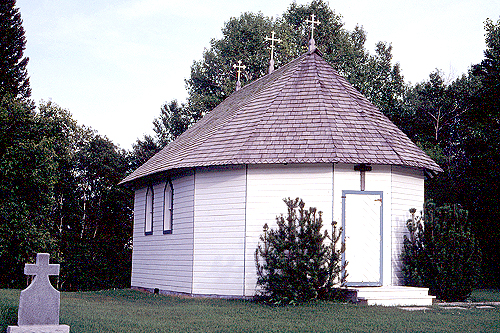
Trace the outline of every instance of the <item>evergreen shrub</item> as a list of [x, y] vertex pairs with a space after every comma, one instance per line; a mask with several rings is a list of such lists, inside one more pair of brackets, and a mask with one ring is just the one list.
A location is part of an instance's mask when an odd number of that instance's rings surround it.
[[477, 246], [466, 211], [458, 205], [445, 205], [438, 208], [432, 201], [425, 204], [424, 214], [415, 216], [416, 209], [410, 209], [411, 217], [407, 222], [409, 237], [405, 235], [403, 248], [401, 257], [402, 261], [402, 272], [404, 284], [408, 286], [425, 287], [429, 288], [430, 294], [443, 301], [465, 301], [470, 295], [478, 278], [479, 264], [479, 256]]
[[336, 286], [343, 286], [346, 274], [341, 275], [342, 271], [346, 267], [341, 265], [341, 257], [346, 247], [343, 243], [339, 245], [342, 230], [333, 223], [332, 238], [327, 231], [322, 232], [322, 212], [317, 212], [316, 208], [310, 208], [306, 210], [304, 202], [300, 198], [292, 199], [283, 199], [288, 208], [288, 213], [286, 217], [282, 215], [276, 218], [277, 229], [270, 229], [266, 223], [264, 227], [264, 232], [260, 237], [260, 242], [255, 252], [255, 257], [258, 276], [257, 284], [259, 288], [259, 296], [263, 298], [270, 303], [277, 305], [293, 304], [316, 299], [333, 299], [341, 296], [341, 291]]

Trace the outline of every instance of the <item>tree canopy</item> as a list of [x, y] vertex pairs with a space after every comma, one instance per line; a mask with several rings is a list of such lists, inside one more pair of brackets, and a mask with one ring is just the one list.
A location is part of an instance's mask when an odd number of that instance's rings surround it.
[[405, 104], [401, 118], [403, 122], [403, 130], [443, 167], [444, 172], [426, 181], [426, 198], [433, 199], [438, 205], [459, 204], [467, 210], [482, 253], [483, 284], [500, 286], [500, 244], [498, 240], [500, 236], [500, 214], [497, 208], [500, 191], [500, 174], [495, 166], [500, 163], [500, 119], [499, 115], [500, 81], [500, 19], [496, 23], [489, 19], [485, 21], [486, 39], [486, 48], [482, 62], [473, 66], [469, 72], [450, 82], [446, 82], [443, 74], [438, 69], [429, 75], [429, 79], [409, 88], [405, 98]]
[[260, 14], [246, 13], [237, 18], [231, 18], [222, 29], [223, 38], [211, 40], [210, 47], [204, 51], [203, 59], [194, 62], [191, 68], [191, 77], [186, 81], [188, 92], [188, 110], [193, 116], [193, 120], [197, 120], [204, 114], [210, 111], [234, 91], [236, 82], [236, 72], [233, 67], [240, 59], [246, 66], [243, 83], [252, 81], [267, 74], [270, 57], [268, 43], [265, 39], [273, 30], [283, 42], [276, 45], [275, 62], [277, 67], [287, 63], [307, 50], [310, 33], [306, 21], [313, 13], [321, 23], [315, 30], [316, 45], [327, 61], [386, 114], [397, 115], [404, 88], [404, 81], [398, 64], [392, 65], [392, 45], [382, 42], [378, 43], [374, 55], [370, 55], [365, 46], [366, 34], [362, 27], [358, 25], [352, 32], [345, 29], [340, 17], [323, 0], [315, 0], [307, 5], [299, 5], [292, 3], [282, 16], [275, 19]]
[[63, 263], [59, 283], [64, 290], [106, 288], [110, 286], [127, 286], [128, 282], [131, 250], [129, 244], [131, 238], [132, 198], [130, 191], [117, 185], [129, 169], [128, 155], [107, 139], [87, 128], [77, 125], [69, 112], [52, 103], [42, 103], [37, 110], [13, 98], [4, 98], [0, 106], [0, 266], [0, 287], [23, 287], [25, 282], [23, 271], [24, 264], [33, 259], [37, 252], [49, 252], [56, 262]]

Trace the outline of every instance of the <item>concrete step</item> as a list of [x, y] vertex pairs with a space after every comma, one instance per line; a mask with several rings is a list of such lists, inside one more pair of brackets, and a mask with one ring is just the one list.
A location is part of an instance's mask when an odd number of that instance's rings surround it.
[[379, 287], [360, 287], [348, 288], [355, 290], [357, 294], [358, 301], [370, 305], [397, 306], [423, 306], [432, 305], [433, 301], [435, 297], [428, 294], [428, 288], [422, 288], [398, 286], [383, 286]]

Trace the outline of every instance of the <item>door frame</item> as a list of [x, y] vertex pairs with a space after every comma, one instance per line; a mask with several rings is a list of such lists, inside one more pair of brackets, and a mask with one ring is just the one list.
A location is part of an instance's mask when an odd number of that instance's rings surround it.
[[[346, 195], [352, 194], [361, 195], [379, 195], [381, 200], [380, 211], [380, 247], [379, 245], [380, 253], [380, 270], [379, 281], [373, 282], [346, 282], [346, 286], [382, 286], [383, 282], [383, 245], [384, 241], [383, 236], [383, 202], [384, 204], [383, 195], [383, 191], [364, 191], [346, 190], [342, 190], [342, 225], [343, 229], [342, 236], [342, 241], [345, 245], [346, 229]], [[346, 259], [345, 256], [345, 250], [342, 254], [342, 265], [344, 265]], [[344, 278], [345, 274], [345, 270], [343, 270], [342, 275]], [[348, 265], [346, 268], [348, 274]]]

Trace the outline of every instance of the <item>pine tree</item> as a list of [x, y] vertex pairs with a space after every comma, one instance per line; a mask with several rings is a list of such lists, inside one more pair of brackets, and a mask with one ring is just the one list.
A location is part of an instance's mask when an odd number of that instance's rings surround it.
[[343, 284], [345, 276], [340, 276], [347, 266], [340, 261], [345, 248], [344, 242], [339, 245], [342, 231], [333, 226], [332, 238], [323, 229], [322, 213], [313, 208], [306, 209], [303, 201], [299, 198], [293, 199], [288, 198], [284, 200], [288, 208], [288, 213], [286, 217], [282, 215], [276, 218], [277, 229], [270, 229], [265, 223], [264, 232], [260, 238], [261, 242], [255, 252], [255, 256], [258, 278], [257, 283], [260, 288], [261, 296], [269, 302], [278, 305], [292, 304], [317, 299], [332, 299], [340, 296], [335, 287]]
[[22, 23], [21, 15], [18, 8], [15, 8], [16, 0], [1, 0], [0, 5], [0, 98], [9, 95], [16, 98], [27, 99], [31, 96], [31, 91], [28, 74], [26, 67], [29, 59], [22, 56], [26, 46], [25, 32]]

